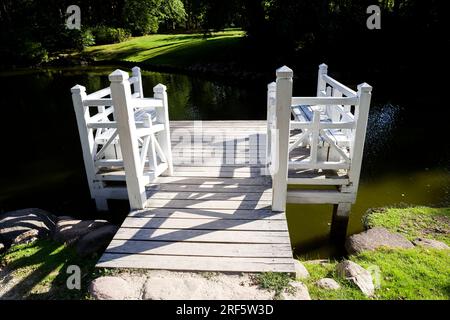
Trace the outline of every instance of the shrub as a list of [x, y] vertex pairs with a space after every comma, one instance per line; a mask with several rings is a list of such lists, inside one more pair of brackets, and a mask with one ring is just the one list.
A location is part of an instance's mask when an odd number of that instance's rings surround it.
[[20, 45], [19, 54], [19, 62], [27, 64], [37, 65], [48, 61], [48, 52], [43, 46], [40, 42], [29, 41], [25, 41]]
[[98, 26], [92, 29], [92, 33], [95, 38], [95, 43], [98, 44], [106, 44], [122, 42], [128, 39], [131, 35], [129, 31], [125, 29], [121, 28], [115, 28], [104, 26]]

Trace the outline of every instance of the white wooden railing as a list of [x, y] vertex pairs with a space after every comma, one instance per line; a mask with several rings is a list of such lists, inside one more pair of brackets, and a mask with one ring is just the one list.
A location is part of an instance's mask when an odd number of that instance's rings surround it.
[[[153, 88], [154, 98], [144, 98], [143, 93], [141, 73], [139, 67], [133, 67], [131, 79], [125, 71], [117, 70], [109, 75], [111, 86], [87, 95], [85, 87], [77, 85], [72, 88], [72, 96], [83, 153], [84, 162], [91, 195], [99, 210], [107, 210], [107, 199], [128, 198], [132, 209], [139, 209], [143, 208], [147, 199], [144, 186], [163, 173], [169, 175], [173, 175], [173, 165], [170, 141], [170, 134], [166, 86], [159, 84]], [[107, 185], [112, 181], [126, 181], [126, 189]]]
[[[288, 170], [346, 170], [348, 177], [348, 182], [344, 185], [339, 186], [339, 190], [343, 195], [342, 202], [355, 201], [347, 199], [354, 199], [358, 188], [371, 96], [372, 87], [365, 83], [359, 85], [356, 92], [327, 75], [327, 66], [323, 63], [319, 68], [317, 90], [317, 96], [309, 97], [292, 97], [292, 85], [293, 71], [285, 66], [276, 71], [276, 82], [269, 84], [268, 89], [267, 132], [268, 140], [266, 153], [273, 184], [273, 198], [272, 209], [278, 211], [285, 211], [288, 178]], [[310, 154], [292, 156], [299, 149]], [[301, 179], [303, 185], [306, 179]], [[348, 198], [348, 194], [355, 195]]]

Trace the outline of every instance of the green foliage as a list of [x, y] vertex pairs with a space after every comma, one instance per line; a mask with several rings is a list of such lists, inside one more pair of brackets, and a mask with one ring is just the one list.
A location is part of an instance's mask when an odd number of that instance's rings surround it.
[[158, 8], [162, 0], [126, 0], [123, 11], [124, 19], [125, 23], [125, 27], [131, 30], [132, 34], [136, 36], [143, 35], [151, 33], [156, 33], [158, 30], [159, 23], [157, 7]]
[[28, 40], [19, 44], [19, 51], [18, 49], [19, 58], [18, 56], [20, 62], [25, 64], [38, 65], [48, 61], [48, 51], [43, 47], [42, 43]]
[[393, 232], [397, 232], [405, 235], [408, 239], [413, 240], [418, 237], [422, 237], [434, 239], [445, 242], [450, 246], [450, 238], [448, 235], [450, 231], [450, 208], [438, 208], [422, 207], [395, 208], [389, 208], [375, 209], [368, 211], [363, 219], [364, 224], [367, 228], [380, 227], [384, 227]]
[[264, 272], [266, 273], [260, 273], [254, 276], [254, 280], [261, 288], [276, 292], [275, 293], [275, 298], [278, 299], [283, 291], [289, 289], [289, 282], [292, 280], [288, 274], [284, 273]]
[[119, 28], [115, 28], [104, 26], [98, 26], [91, 29], [95, 40], [95, 44], [100, 45], [104, 44], [119, 43], [125, 41], [131, 37], [131, 33], [125, 29]]

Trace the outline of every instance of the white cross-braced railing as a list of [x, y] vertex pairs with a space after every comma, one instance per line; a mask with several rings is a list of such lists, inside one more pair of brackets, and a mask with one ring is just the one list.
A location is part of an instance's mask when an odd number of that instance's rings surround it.
[[269, 167], [273, 182], [273, 210], [284, 210], [286, 201], [288, 171], [301, 169], [310, 170], [346, 170], [348, 177], [348, 184], [340, 186], [340, 191], [356, 194], [358, 187], [371, 95], [372, 87], [365, 83], [358, 86], [358, 91], [354, 91], [331, 77], [327, 73], [327, 66], [323, 63], [319, 68], [317, 90], [317, 96], [309, 97], [292, 97], [292, 81], [293, 71], [285, 66], [277, 70], [277, 81], [268, 85], [267, 134], [268, 140], [266, 154]]
[[[98, 209], [103, 210], [107, 209], [107, 198], [128, 198], [132, 209], [143, 209], [146, 200], [145, 185], [152, 181], [161, 174], [173, 175], [173, 170], [166, 86], [159, 84], [154, 87], [154, 98], [143, 98], [142, 78], [140, 68], [136, 67], [131, 70], [133, 76], [129, 78], [128, 73], [118, 70], [109, 75], [111, 86], [87, 95], [85, 87], [78, 85], [72, 88], [72, 95], [83, 152], [84, 161], [91, 195], [95, 200]], [[126, 194], [122, 190], [107, 185], [107, 181], [126, 181]]]

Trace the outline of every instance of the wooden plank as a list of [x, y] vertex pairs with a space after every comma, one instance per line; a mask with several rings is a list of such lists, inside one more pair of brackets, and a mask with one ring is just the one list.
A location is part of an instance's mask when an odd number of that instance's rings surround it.
[[346, 193], [333, 190], [288, 190], [287, 201], [289, 203], [319, 204], [327, 204], [350, 203], [354, 203], [357, 196], [353, 193]]
[[188, 184], [205, 185], [207, 184], [220, 185], [270, 185], [270, 177], [264, 177], [242, 178], [218, 178], [198, 177], [194, 178], [190, 177], [189, 178], [177, 177], [158, 177], [155, 182], [163, 184], [168, 183]]
[[211, 208], [234, 209], [256, 209], [271, 208], [271, 201], [259, 200], [261, 201], [237, 201], [231, 200], [227, 201], [217, 200], [181, 200], [159, 199], [148, 199], [145, 205], [145, 208], [157, 208], [161, 207], [176, 208], [189, 208], [206, 209]]
[[279, 220], [248, 220], [240, 219], [236, 220], [230, 219], [212, 219], [202, 218], [194, 219], [164, 218], [145, 218], [127, 217], [120, 227], [127, 228], [154, 229], [180, 229], [203, 230], [237, 230], [260, 231], [287, 231], [287, 225], [285, 221]]
[[148, 255], [143, 255], [117, 254], [106, 253], [102, 257], [96, 267], [115, 268], [134, 268], [157, 269], [186, 271], [190, 270], [201, 271], [245, 272], [284, 272], [291, 273], [295, 272], [293, 259], [289, 258], [256, 258], [220, 257], [202, 257], [180, 256]]
[[107, 248], [106, 253], [112, 253], [156, 255], [180, 255], [199, 256], [228, 257], [253, 257], [262, 258], [266, 257], [271, 258], [292, 258], [292, 251], [290, 246], [286, 244], [235, 244], [213, 243], [179, 242], [153, 241], [117, 240], [113, 240]]
[[149, 190], [151, 191], [147, 191], [147, 199], [158, 199], [181, 200], [222, 200], [245, 201], [257, 201], [262, 200], [271, 201], [272, 194], [271, 192], [249, 193], [248, 194], [241, 192], [223, 192], [219, 193], [213, 192], [203, 192], [183, 191], [177, 192], [155, 191]]
[[147, 229], [125, 228], [120, 228], [114, 237], [115, 240], [129, 240], [152, 241], [172, 241], [195, 242], [209, 242], [232, 243], [249, 243], [290, 244], [289, 236], [287, 232], [267, 231], [260, 231], [212, 230], [166, 229]]
[[190, 209], [152, 208], [153, 209], [148, 209], [133, 211], [127, 217], [140, 217], [145, 218], [156, 217], [165, 218], [167, 217], [189, 219], [205, 218], [230, 219], [246, 219], [244, 220], [252, 219], [285, 220], [286, 218], [284, 213], [273, 212], [272, 210], [265, 209], [253, 210], [237, 209], [239, 210], [208, 208], [210, 209]]
[[205, 177], [222, 177], [237, 178], [258, 177], [262, 177], [261, 173], [254, 173], [236, 172], [228, 171], [222, 172], [218, 171], [202, 172], [201, 173], [193, 171], [187, 171], [178, 170], [173, 172], [175, 173], [171, 176], [178, 177], [200, 177], [198, 176]]
[[191, 193], [200, 192], [206, 192], [223, 193], [236, 192], [241, 194], [245, 193], [246, 194], [254, 193], [271, 192], [270, 186], [259, 186], [257, 185], [253, 186], [232, 184], [230, 185], [223, 185], [205, 184], [201, 185], [191, 184], [177, 184], [172, 183], [168, 184], [151, 184], [147, 185], [147, 190], [152, 191], [179, 192], [187, 192]]
[[178, 172], [195, 172], [200, 176], [205, 173], [218, 172], [222, 173], [227, 172], [235, 173], [252, 174], [260, 174], [262, 171], [262, 166], [258, 167], [252, 167], [251, 165], [247, 166], [240, 167], [214, 166], [187, 166], [178, 165], [176, 168]]

